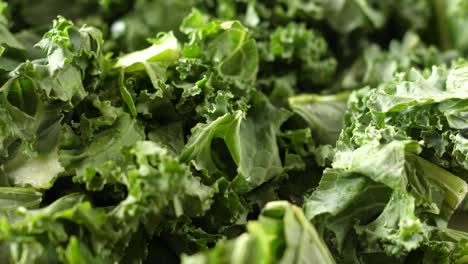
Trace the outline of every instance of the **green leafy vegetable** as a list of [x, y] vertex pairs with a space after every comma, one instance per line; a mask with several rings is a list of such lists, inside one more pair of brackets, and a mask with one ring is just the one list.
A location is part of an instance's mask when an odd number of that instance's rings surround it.
[[468, 73], [466, 28], [468, 3], [464, 0], [411, 0], [393, 1], [355, 0], [196, 0], [184, 1], [140, 0], [0, 1], [0, 263], [318, 263], [466, 263], [468, 259], [468, 197]]
[[221, 242], [214, 248], [208, 252], [196, 254], [189, 257], [183, 255], [182, 263], [215, 263], [219, 262], [238, 263], [255, 263], [259, 261], [262, 263], [297, 263], [313, 261], [320, 263], [335, 263], [330, 253], [314, 228], [307, 220], [300, 209], [283, 201], [276, 201], [267, 204], [260, 214], [258, 221], [247, 222], [247, 233], [241, 235], [234, 240]]

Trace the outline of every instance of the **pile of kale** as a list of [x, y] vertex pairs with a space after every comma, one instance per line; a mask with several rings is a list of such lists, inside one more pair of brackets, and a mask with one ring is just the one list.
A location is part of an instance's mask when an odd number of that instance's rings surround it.
[[468, 263], [468, 199], [468, 62], [463, 59], [468, 53], [468, 1], [464, 0], [171, 0], [35, 0], [0, 0], [0, 263], [234, 263]]

